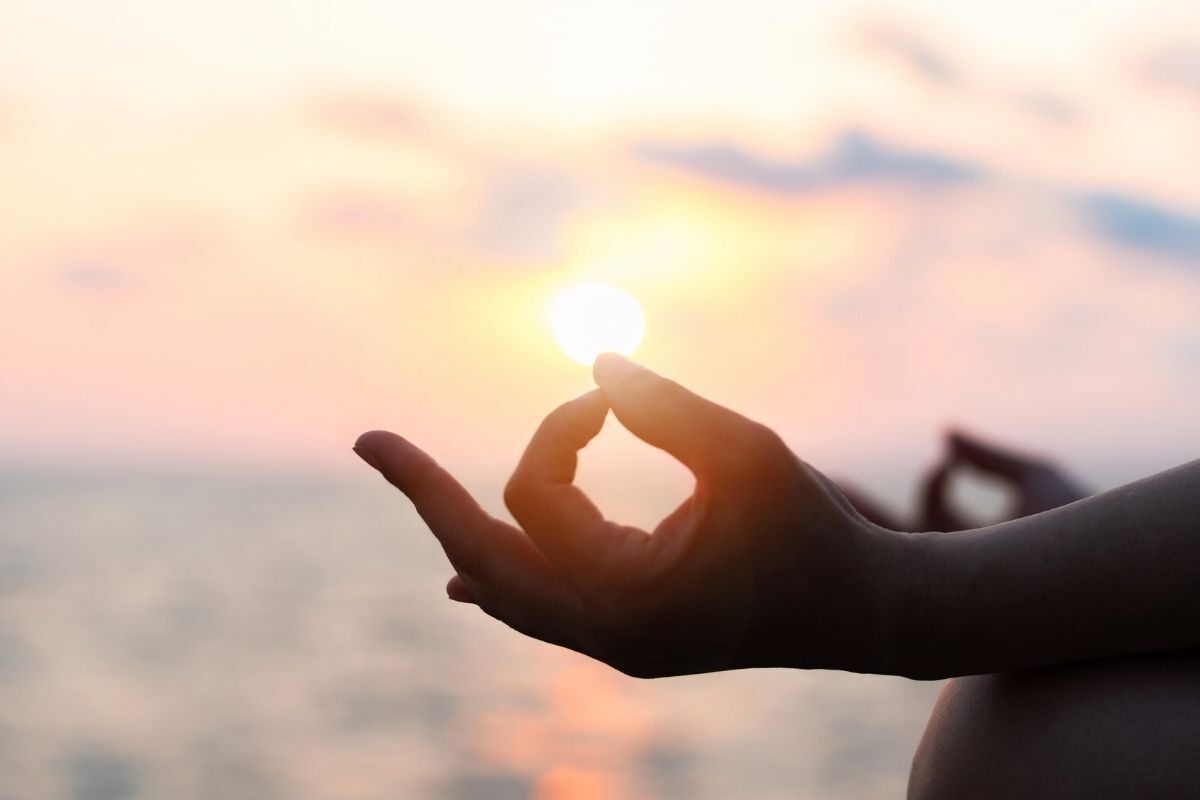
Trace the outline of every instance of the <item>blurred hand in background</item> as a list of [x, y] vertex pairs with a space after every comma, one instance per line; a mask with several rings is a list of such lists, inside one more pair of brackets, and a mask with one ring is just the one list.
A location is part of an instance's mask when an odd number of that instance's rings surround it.
[[875, 524], [894, 530], [953, 532], [981, 527], [988, 523], [971, 517], [970, 513], [957, 507], [952, 498], [951, 485], [956, 476], [973, 473], [1000, 485], [1011, 497], [1008, 509], [1003, 514], [1002, 519], [1017, 519], [1068, 504], [1088, 496], [1089, 492], [1051, 460], [992, 443], [973, 434], [955, 429], [947, 433], [943, 452], [938, 462], [926, 475], [921, 486], [920, 506], [910, 521], [891, 511], [848, 481], [839, 480], [838, 485], [859, 513]]

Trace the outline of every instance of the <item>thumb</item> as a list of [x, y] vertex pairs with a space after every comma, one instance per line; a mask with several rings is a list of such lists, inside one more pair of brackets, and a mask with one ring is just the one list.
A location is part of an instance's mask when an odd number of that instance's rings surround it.
[[920, 530], [925, 531], [950, 532], [974, 527], [960, 517], [951, 507], [948, 496], [948, 480], [954, 464], [943, 460], [925, 476], [921, 490]]
[[991, 474], [1014, 481], [1018, 481], [1042, 464], [1038, 460], [1005, 448], [998, 447], [962, 430], [951, 430], [948, 436], [948, 444], [951, 457]]
[[618, 354], [604, 352], [594, 362], [593, 375], [597, 384], [604, 392], [615, 415], [624, 426], [640, 439], [671, 454], [699, 477], [717, 472], [724, 457], [746, 437], [754, 423], [736, 413], [703, 398], [675, 383]]

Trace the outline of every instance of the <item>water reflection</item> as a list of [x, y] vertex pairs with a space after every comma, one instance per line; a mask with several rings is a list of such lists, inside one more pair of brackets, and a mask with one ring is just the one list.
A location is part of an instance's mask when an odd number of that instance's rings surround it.
[[0, 796], [104, 800], [159, 797], [236, 800], [431, 797], [449, 800], [885, 796], [899, 792], [934, 686], [849, 676], [760, 671], [642, 683], [565, 651], [522, 639], [473, 609], [445, 601], [440, 590], [447, 570], [436, 545], [386, 487], [293, 480], [7, 475], [0, 505], [0, 735]]

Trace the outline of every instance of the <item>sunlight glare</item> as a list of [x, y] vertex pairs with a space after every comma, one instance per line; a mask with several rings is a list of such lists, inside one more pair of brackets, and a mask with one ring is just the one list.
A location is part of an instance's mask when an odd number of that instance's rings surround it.
[[601, 352], [616, 352], [626, 356], [632, 354], [641, 341], [645, 326], [644, 314], [637, 300], [627, 293], [610, 285], [595, 283], [585, 283], [568, 287], [555, 296], [550, 307], [550, 323], [555, 339], [566, 355], [580, 364], [590, 365]]

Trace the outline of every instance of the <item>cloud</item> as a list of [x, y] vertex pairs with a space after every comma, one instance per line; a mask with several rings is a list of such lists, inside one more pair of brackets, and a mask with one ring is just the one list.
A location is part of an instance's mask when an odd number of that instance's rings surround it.
[[1075, 206], [1094, 231], [1109, 242], [1154, 253], [1169, 258], [1200, 264], [1200, 216], [1167, 208], [1133, 196], [1108, 192], [1093, 192], [1075, 198]]
[[1020, 92], [1011, 97], [1012, 104], [1017, 110], [1045, 122], [1057, 125], [1071, 125], [1082, 121], [1083, 114], [1079, 107], [1063, 96], [1048, 92], [1039, 91]]
[[552, 257], [559, 249], [565, 224], [584, 202], [585, 188], [575, 176], [564, 170], [549, 166], [526, 164], [497, 168], [485, 187], [479, 214], [464, 235], [468, 242], [489, 252], [515, 258], [533, 258]]
[[871, 54], [882, 57], [925, 84], [954, 91], [953, 99], [960, 101], [975, 100], [1012, 108], [1039, 122], [1062, 126], [1076, 124], [1082, 120], [1083, 114], [1077, 105], [1061, 95], [1041, 89], [1015, 90], [986, 80], [986, 72], [973, 76], [961, 60], [954, 59], [931, 39], [901, 25], [890, 22], [872, 21], [858, 26], [851, 34], [856, 45]]
[[196, 218], [161, 222], [148, 222], [98, 238], [88, 237], [55, 248], [38, 259], [50, 275], [67, 289], [97, 293], [114, 293], [140, 285], [144, 277], [167, 270], [190, 271], [217, 262], [228, 253], [229, 241], [224, 230], [208, 220]]
[[89, 291], [110, 291], [125, 288], [129, 283], [129, 276], [117, 268], [105, 263], [89, 262], [84, 262], [70, 265], [63, 269], [61, 273], [62, 280], [69, 285], [76, 288]]
[[331, 189], [320, 193], [308, 202], [302, 214], [302, 224], [306, 230], [325, 235], [393, 243], [411, 238], [420, 230], [419, 223], [411, 209], [402, 198], [391, 196], [384, 192], [359, 189]]
[[855, 38], [860, 45], [899, 64], [925, 82], [941, 86], [955, 85], [962, 80], [962, 69], [930, 41], [908, 29], [889, 23], [874, 22], [860, 27], [856, 32]]
[[1200, 96], [1200, 42], [1187, 42], [1179, 41], [1164, 45], [1149, 53], [1144, 59], [1141, 66], [1141, 73], [1144, 78], [1152, 82], [1191, 93]]
[[404, 98], [360, 92], [338, 92], [322, 95], [311, 100], [311, 109], [314, 117], [321, 123], [337, 130], [359, 137], [375, 139], [407, 138], [423, 131], [427, 121], [418, 105]]
[[[807, 160], [783, 161], [760, 158], [729, 142], [687, 146], [652, 143], [641, 144], [636, 151], [644, 160], [674, 167], [713, 181], [779, 194], [792, 195], [815, 192], [834, 186], [878, 180], [893, 180], [916, 186], [952, 185], [979, 181], [991, 174], [985, 167], [932, 152], [898, 148], [860, 131], [849, 131], [840, 135], [826, 152]], [[1106, 244], [1132, 248], [1178, 261], [1200, 264], [1200, 214], [1175, 208], [1133, 195], [1096, 189], [1080, 191], [1061, 190], [1055, 196], [1070, 211], [1080, 216], [1092, 232]]]
[[891, 179], [927, 186], [952, 184], [976, 181], [986, 177], [985, 171], [975, 165], [937, 154], [891, 146], [860, 130], [848, 130], [839, 135], [827, 152], [807, 160], [777, 161], [757, 157], [733, 144], [719, 143], [691, 147], [659, 143], [645, 143], [636, 147], [637, 155], [646, 161], [669, 165], [708, 179], [780, 194], [799, 194], [841, 183]]
[[432, 215], [420, 198], [386, 189], [358, 188], [330, 188], [311, 197], [301, 209], [300, 222], [307, 232], [344, 241], [360, 241], [390, 248], [424, 245], [438, 247], [464, 245], [492, 256], [521, 260], [551, 258], [559, 253], [567, 224], [586, 202], [589, 188], [584, 179], [564, 168], [531, 162], [492, 164], [479, 161], [474, 179], [455, 189], [453, 195]]

